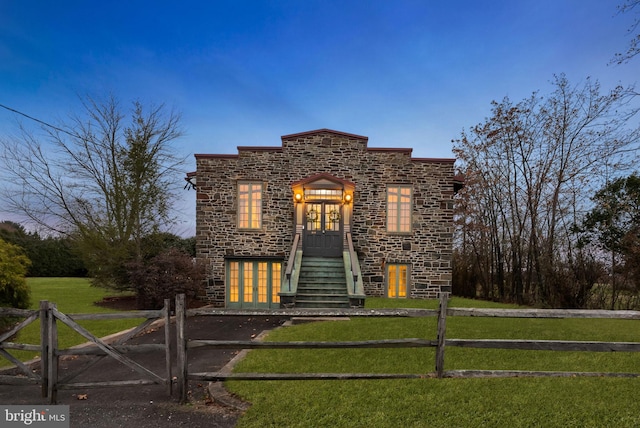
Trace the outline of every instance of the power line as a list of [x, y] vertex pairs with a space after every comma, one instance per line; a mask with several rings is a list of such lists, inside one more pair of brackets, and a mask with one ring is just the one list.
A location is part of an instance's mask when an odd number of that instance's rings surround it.
[[81, 138], [81, 137], [73, 133], [56, 126], [48, 123], [44, 121], [17, 110], [2, 104], [0, 104], [0, 108], [1, 107], [7, 110], [25, 117], [31, 120], [41, 124], [45, 126], [66, 134], [75, 138]]

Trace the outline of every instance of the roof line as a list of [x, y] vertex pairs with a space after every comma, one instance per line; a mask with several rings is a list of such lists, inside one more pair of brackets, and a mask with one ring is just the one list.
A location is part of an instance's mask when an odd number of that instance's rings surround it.
[[323, 132], [326, 133], [331, 133], [348, 137], [360, 139], [368, 140], [368, 137], [355, 134], [352, 134], [340, 131], [333, 130], [325, 128], [322, 129], [307, 131], [299, 133], [285, 135], [281, 136], [281, 139], [286, 139], [306, 136]]
[[412, 161], [424, 162], [441, 163], [455, 163], [456, 159], [454, 158], [411, 158]]

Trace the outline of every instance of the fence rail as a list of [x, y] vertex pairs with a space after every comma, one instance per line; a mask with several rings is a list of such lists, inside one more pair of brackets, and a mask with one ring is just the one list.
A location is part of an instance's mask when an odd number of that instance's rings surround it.
[[[554, 351], [620, 352], [640, 352], [640, 342], [614, 342], [546, 340], [461, 339], [446, 337], [446, 317], [555, 318], [599, 318], [640, 320], [640, 311], [596, 311], [572, 310], [448, 308], [448, 296], [443, 295], [437, 310], [415, 309], [294, 309], [254, 310], [205, 308], [186, 310], [184, 294], [176, 297], [176, 330], [177, 346], [175, 358], [171, 347], [170, 328], [164, 328], [164, 344], [125, 345], [128, 340], [147, 329], [158, 319], [163, 319], [166, 325], [170, 326], [170, 301], [166, 299], [164, 308], [159, 311], [137, 311], [107, 314], [83, 314], [67, 315], [58, 311], [55, 304], [44, 301], [40, 303], [40, 309], [32, 311], [0, 308], [0, 316], [12, 316], [26, 318], [9, 331], [0, 335], [0, 355], [16, 365], [23, 376], [0, 376], [0, 384], [14, 385], [28, 383], [41, 384], [43, 397], [48, 397], [50, 403], [55, 403], [58, 389], [164, 384], [172, 396], [172, 361], [176, 362], [177, 391], [181, 401], [186, 401], [188, 380], [215, 381], [230, 379], [245, 380], [416, 379], [423, 378], [534, 377], [606, 376], [611, 377], [640, 377], [640, 373], [615, 373], [491, 370], [458, 370], [444, 371], [446, 347]], [[203, 340], [187, 337], [185, 328], [187, 316], [264, 316], [320, 318], [327, 317], [437, 317], [436, 340], [417, 338], [353, 341], [308, 341], [280, 342]], [[202, 348], [221, 349], [306, 349], [423, 348], [436, 347], [435, 360], [424, 373], [230, 373], [224, 371], [199, 373], [188, 371], [188, 349]], [[96, 362], [105, 357], [114, 358], [136, 371], [142, 378], [103, 382], [73, 382], [78, 375], [90, 369]], [[118, 319], [122, 318], [146, 318], [144, 322], [111, 343], [96, 337], [76, 322], [87, 319]], [[165, 350], [165, 375], [158, 374], [130, 359], [127, 354]], [[57, 324], [62, 322], [89, 340], [89, 345], [79, 348], [59, 349], [57, 337]], [[97, 357], [62, 379], [58, 372], [59, 357], [67, 355], [91, 355]], [[24, 344], [9, 341], [19, 330], [40, 319], [40, 344]], [[41, 352], [40, 375], [9, 353], [10, 348]]]
[[[414, 309], [330, 309], [304, 310], [289, 309], [269, 310], [215, 309], [209, 308], [186, 310], [183, 296], [178, 296], [176, 303], [176, 317], [178, 364], [178, 394], [183, 403], [186, 399], [187, 384], [189, 380], [211, 381], [234, 380], [314, 380], [377, 379], [463, 378], [497, 377], [565, 377], [582, 376], [615, 377], [640, 377], [640, 373], [615, 373], [491, 370], [458, 370], [444, 371], [446, 347], [527, 350], [608, 352], [640, 352], [640, 342], [609, 342], [587, 341], [476, 339], [446, 339], [446, 317], [555, 318], [599, 318], [640, 320], [640, 311], [525, 309], [448, 308], [448, 295], [442, 294], [438, 310]], [[307, 317], [319, 318], [328, 317], [438, 317], [436, 340], [415, 338], [382, 340], [327, 342], [321, 341], [289, 342], [231, 341], [201, 340], [187, 337], [184, 330], [185, 320], [188, 316], [205, 316], [209, 315]], [[405, 348], [436, 347], [435, 370], [423, 373], [269, 373], [189, 372], [187, 367], [188, 350], [203, 347], [214, 349], [325, 349], [372, 348]]]

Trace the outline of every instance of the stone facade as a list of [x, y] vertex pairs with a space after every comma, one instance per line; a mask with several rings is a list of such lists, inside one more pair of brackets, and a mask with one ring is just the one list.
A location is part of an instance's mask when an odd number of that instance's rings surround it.
[[[255, 257], [285, 260], [290, 252], [296, 228], [295, 205], [292, 184], [317, 175], [328, 175], [355, 184], [347, 229], [351, 232], [360, 263], [365, 292], [369, 296], [384, 296], [386, 292], [386, 265], [392, 262], [409, 265], [409, 298], [437, 298], [441, 292], [449, 292], [451, 287], [454, 177], [453, 159], [423, 159], [411, 157], [411, 149], [393, 148], [368, 148], [368, 138], [329, 130], [319, 130], [282, 137], [282, 146], [238, 147], [238, 155], [196, 154], [196, 246], [198, 258], [207, 260], [209, 268], [207, 298], [218, 307], [225, 305], [225, 258]], [[410, 185], [412, 193], [411, 232], [402, 234], [387, 232], [387, 189], [388, 185]], [[238, 181], [262, 182], [262, 227], [258, 230], [240, 230], [238, 226]]]

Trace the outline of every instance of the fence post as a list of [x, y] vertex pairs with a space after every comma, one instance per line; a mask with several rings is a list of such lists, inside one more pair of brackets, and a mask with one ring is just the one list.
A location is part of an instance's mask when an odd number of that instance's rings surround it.
[[56, 319], [53, 311], [56, 307], [56, 304], [49, 302], [47, 306], [48, 341], [47, 349], [48, 369], [48, 392], [49, 404], [56, 404], [57, 398], [58, 366], [58, 337]]
[[40, 302], [39, 310], [40, 324], [40, 341], [41, 349], [40, 353], [41, 357], [41, 376], [42, 382], [41, 389], [42, 397], [46, 399], [48, 392], [48, 377], [49, 363], [48, 346], [49, 342], [48, 317], [48, 301], [44, 300]]
[[446, 322], [446, 317], [448, 298], [448, 293], [442, 292], [440, 295], [440, 300], [438, 317], [437, 332], [436, 366], [436, 373], [438, 378], [442, 378], [444, 374], [444, 360], [445, 344]]
[[164, 307], [163, 311], [165, 327], [164, 329], [165, 353], [165, 361], [167, 381], [167, 392], [170, 398], [172, 395], [172, 369], [171, 364], [172, 366], [171, 356], [172, 356], [170, 327], [171, 307], [171, 299], [164, 299]]
[[176, 339], [177, 357], [177, 381], [179, 400], [182, 404], [186, 403], [187, 399], [188, 380], [187, 359], [187, 345], [185, 337], [185, 321], [186, 316], [185, 307], [185, 294], [180, 294], [176, 296]]

